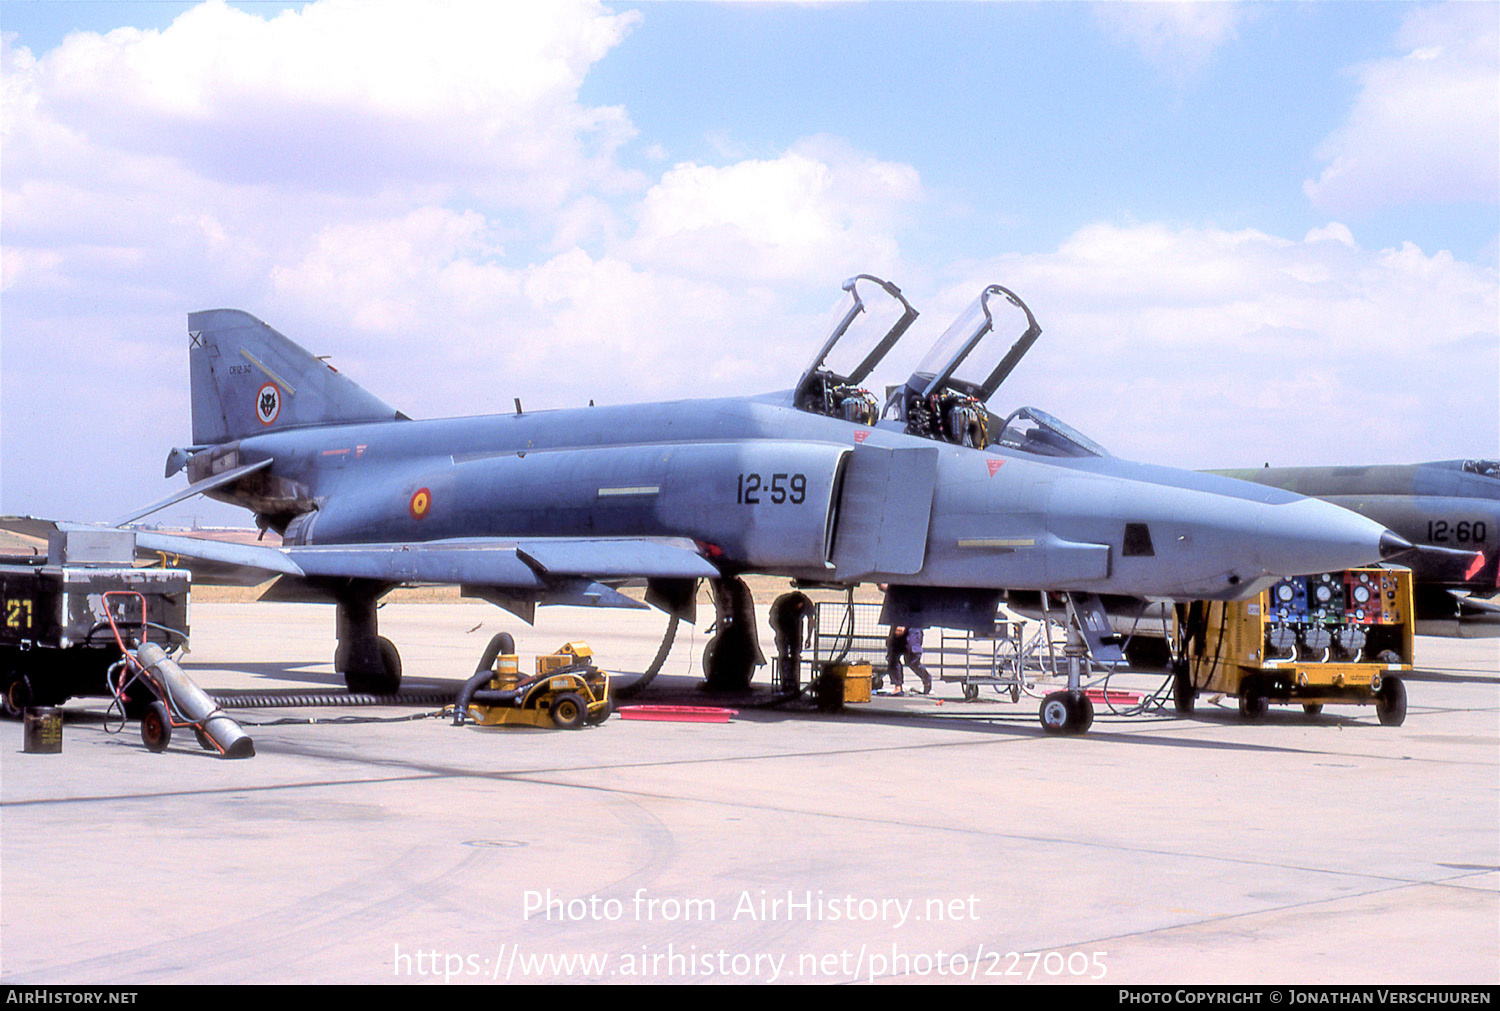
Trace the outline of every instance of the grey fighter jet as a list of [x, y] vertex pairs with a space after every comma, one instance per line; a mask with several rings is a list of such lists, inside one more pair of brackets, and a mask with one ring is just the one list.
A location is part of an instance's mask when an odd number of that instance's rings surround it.
[[[834, 329], [793, 389], [763, 396], [531, 412], [422, 421], [409, 419], [258, 319], [240, 310], [218, 309], [189, 314], [193, 445], [172, 450], [166, 476], [186, 470], [190, 486], [121, 523], [199, 492], [249, 508], [260, 525], [282, 534], [281, 547], [217, 544], [141, 531], [138, 545], [231, 570], [278, 574], [267, 596], [337, 604], [337, 665], [351, 689], [390, 692], [400, 683], [400, 655], [377, 631], [376, 602], [402, 583], [455, 583], [528, 619], [537, 603], [642, 607], [617, 588], [643, 579], [649, 604], [692, 621], [699, 579], [710, 580], [716, 613], [705, 665], [712, 687], [745, 686], [761, 656], [745, 573], [775, 574], [813, 585], [887, 584], [886, 619], [897, 625], [982, 627], [992, 624], [1002, 588], [1058, 591], [1086, 601], [1105, 593], [1199, 601], [1242, 598], [1284, 577], [1368, 564], [1411, 546], [1377, 522], [1279, 488], [1120, 460], [1040, 410], [1024, 407], [1001, 420], [986, 403], [1041, 331], [1029, 309], [1006, 288], [989, 286], [938, 340], [912, 376], [881, 403], [861, 385], [917, 316], [895, 286], [863, 274], [849, 281]], [[1056, 732], [1085, 729], [1091, 713], [1076, 686], [1043, 706], [1043, 724]]]

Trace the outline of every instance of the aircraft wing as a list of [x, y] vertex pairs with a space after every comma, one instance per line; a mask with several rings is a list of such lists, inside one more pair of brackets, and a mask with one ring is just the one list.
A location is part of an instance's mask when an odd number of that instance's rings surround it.
[[546, 589], [550, 578], [586, 578], [597, 579], [718, 577], [718, 570], [698, 554], [689, 540], [669, 538], [606, 538], [590, 539], [522, 538], [518, 539], [461, 539], [392, 544], [286, 547], [277, 549], [307, 577], [372, 579], [381, 581], [472, 584], [519, 589]]
[[[391, 584], [416, 583], [460, 584], [511, 596], [542, 596], [555, 601], [640, 606], [596, 581], [635, 579], [688, 580], [719, 577], [719, 571], [698, 553], [692, 541], [681, 538], [468, 538], [421, 542], [350, 545], [273, 546], [227, 542], [143, 530], [134, 532], [137, 557], [191, 570], [200, 581], [253, 585], [278, 575], [290, 583], [310, 586], [331, 581], [360, 580]], [[21, 517], [5, 517], [0, 527], [42, 538], [57, 530], [95, 530], [101, 527]]]

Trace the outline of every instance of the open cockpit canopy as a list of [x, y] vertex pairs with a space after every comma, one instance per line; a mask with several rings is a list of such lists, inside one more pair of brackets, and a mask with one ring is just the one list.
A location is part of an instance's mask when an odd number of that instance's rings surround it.
[[878, 405], [871, 393], [859, 387], [910, 326], [918, 314], [895, 285], [863, 273], [847, 280], [843, 286], [844, 295], [834, 310], [830, 334], [796, 385], [795, 403], [799, 409], [872, 425], [878, 417]]
[[[990, 285], [955, 320], [929, 350], [906, 383], [918, 396], [929, 397], [948, 389], [984, 402], [991, 397], [1040, 335], [1041, 330], [1030, 310], [1014, 293], [998, 285]], [[997, 324], [996, 315], [1006, 303], [1024, 315], [1025, 331], [1011, 344], [1007, 344], [1014, 330]]]
[[[1028, 307], [1011, 290], [991, 284], [963, 311], [934, 344], [901, 389], [896, 390], [886, 409], [904, 422], [908, 433], [976, 448], [990, 444], [990, 414], [985, 404], [1039, 337], [1042, 330]], [[1025, 325], [1019, 337], [1012, 339], [1022, 321]]]

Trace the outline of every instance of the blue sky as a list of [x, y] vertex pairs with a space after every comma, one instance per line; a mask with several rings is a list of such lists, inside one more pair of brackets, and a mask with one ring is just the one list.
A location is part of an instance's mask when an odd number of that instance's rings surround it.
[[843, 277], [865, 270], [896, 280], [924, 314], [879, 381], [891, 383], [986, 282], [1014, 287], [1035, 309], [1045, 336], [992, 405], [1040, 404], [1127, 457], [1181, 466], [1382, 462], [1500, 454], [1497, 245], [1500, 229], [1500, 4], [730, 4], [74, 3], [3, 0], [5, 98], [0, 176], [0, 510], [97, 519], [166, 493], [159, 461], [188, 435], [184, 313], [222, 304], [252, 311], [416, 417], [482, 412], [523, 397], [529, 407], [764, 391], [788, 384], [822, 337], [817, 328]]

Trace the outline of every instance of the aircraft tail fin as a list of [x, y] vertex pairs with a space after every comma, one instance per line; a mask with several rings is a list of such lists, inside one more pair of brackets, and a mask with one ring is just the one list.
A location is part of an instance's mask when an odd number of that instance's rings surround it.
[[193, 440], [198, 446], [216, 444], [281, 429], [311, 425], [402, 420], [406, 417], [251, 314], [239, 310], [217, 309], [188, 314]]

